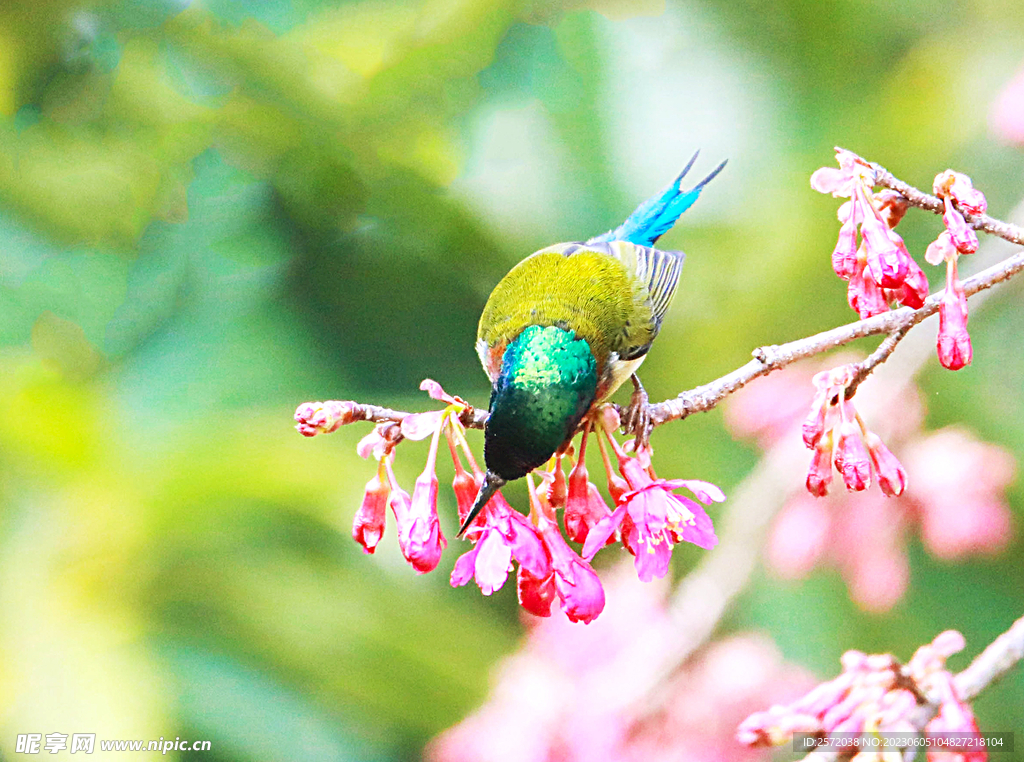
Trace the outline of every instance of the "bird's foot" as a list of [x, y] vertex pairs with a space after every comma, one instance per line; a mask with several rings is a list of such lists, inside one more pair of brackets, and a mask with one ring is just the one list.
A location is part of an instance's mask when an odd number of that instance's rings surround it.
[[649, 398], [637, 375], [630, 376], [634, 386], [634, 391], [629, 405], [622, 416], [621, 425], [623, 433], [634, 436], [634, 451], [642, 447], [647, 448], [653, 426]]

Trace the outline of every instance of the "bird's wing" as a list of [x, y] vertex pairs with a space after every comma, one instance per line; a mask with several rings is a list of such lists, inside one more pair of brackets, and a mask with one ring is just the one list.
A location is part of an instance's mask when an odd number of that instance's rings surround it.
[[659, 329], [675, 294], [685, 257], [682, 251], [667, 251], [616, 240], [610, 244], [615, 256], [626, 265], [627, 269], [632, 269], [634, 276], [646, 291], [651, 311], [655, 335]]
[[625, 330], [621, 346], [615, 348], [622, 359], [631, 359], [645, 354], [659, 330], [676, 291], [685, 256], [682, 251], [665, 251], [624, 241], [599, 242], [589, 241], [585, 243], [562, 244], [548, 250], [558, 250], [568, 257], [587, 251], [604, 253], [620, 261], [625, 267], [637, 287], [636, 299], [649, 309], [650, 325], [644, 326], [640, 332]]

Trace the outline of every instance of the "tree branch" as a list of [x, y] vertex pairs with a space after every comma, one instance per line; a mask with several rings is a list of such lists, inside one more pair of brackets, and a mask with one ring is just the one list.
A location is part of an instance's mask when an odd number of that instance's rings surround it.
[[[756, 348], [753, 353], [755, 359], [727, 375], [694, 389], [680, 393], [677, 397], [651, 406], [652, 423], [658, 425], [696, 413], [710, 411], [728, 396], [756, 378], [782, 368], [798, 360], [808, 358], [865, 337], [884, 333], [905, 335], [912, 327], [938, 311], [942, 293], [930, 295], [924, 305], [916, 310], [904, 307], [854, 322], [785, 344]], [[1008, 279], [1024, 269], [1024, 251], [1018, 253], [962, 282], [965, 294], [969, 297]], [[999, 223], [1007, 228], [1014, 230], [1024, 239], [1024, 230], [1008, 223]], [[871, 367], [871, 370], [887, 358], [896, 342]]]
[[955, 686], [962, 701], [972, 701], [986, 688], [1004, 675], [1024, 658], [1024, 617], [1021, 617], [1004, 633], [998, 637], [961, 672], [955, 676]]
[[[923, 192], [892, 175], [887, 169], [876, 163], [870, 163], [874, 171], [876, 184], [898, 192], [914, 206], [941, 215], [944, 211], [943, 201], [936, 196]], [[1012, 224], [993, 218], [986, 214], [975, 215], [966, 212], [961, 208], [960, 210], [971, 227], [1002, 238], [1014, 244], [1024, 246], [1024, 229]]]
[[[889, 338], [861, 365], [854, 387], [860, 384], [867, 375], [888, 358], [897, 344], [912, 327], [938, 311], [942, 293], [931, 294], [919, 310], [903, 307], [784, 344], [759, 347], [752, 352], [754, 359], [726, 375], [701, 386], [682, 392], [674, 398], [649, 406], [651, 424], [656, 426], [700, 412], [710, 411], [727, 397], [755, 379], [799, 360], [814, 356], [868, 336], [889, 334]], [[969, 298], [1024, 271], [1024, 252], [1019, 252], [961, 282], [965, 293]], [[942, 201], [897, 179], [880, 166], [874, 165], [878, 174], [878, 184], [901, 192], [913, 205], [938, 213], [943, 212]], [[984, 215], [965, 215], [972, 226], [1018, 245], [1024, 245], [1024, 228]], [[368, 404], [354, 403], [359, 412], [351, 420], [365, 420], [377, 423], [399, 422], [411, 413]], [[464, 427], [483, 429], [489, 414], [485, 410], [468, 407], [461, 418]]]

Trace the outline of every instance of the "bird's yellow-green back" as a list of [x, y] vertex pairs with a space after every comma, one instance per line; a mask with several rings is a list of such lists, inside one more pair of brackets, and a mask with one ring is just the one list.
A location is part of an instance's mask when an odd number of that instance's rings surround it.
[[498, 376], [505, 347], [528, 325], [555, 326], [572, 330], [577, 337], [587, 341], [602, 373], [610, 358], [614, 361], [635, 359], [645, 353], [656, 335], [678, 279], [678, 271], [682, 263], [682, 253], [664, 252], [617, 240], [610, 243], [580, 244], [560, 244], [540, 251], [522, 261], [499, 282], [488, 301], [480, 320], [477, 347], [484, 367], [492, 381]]

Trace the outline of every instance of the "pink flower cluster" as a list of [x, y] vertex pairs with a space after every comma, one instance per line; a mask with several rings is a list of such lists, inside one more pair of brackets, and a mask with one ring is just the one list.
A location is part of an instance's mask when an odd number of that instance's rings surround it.
[[961, 254], [971, 254], [979, 248], [977, 236], [956, 206], [971, 214], [983, 214], [987, 208], [985, 196], [974, 188], [969, 178], [950, 169], [936, 176], [933, 186], [935, 194], [944, 201], [943, 219], [945, 228], [929, 246], [924, 256], [930, 265], [946, 264], [946, 286], [939, 308], [940, 325], [937, 342], [937, 351], [941, 364], [948, 369], [957, 370], [971, 363], [973, 354], [970, 338], [966, 328], [968, 317], [967, 299], [958, 277], [957, 261]]
[[[686, 541], [709, 549], [717, 543], [712, 523], [701, 504], [724, 501], [725, 495], [713, 484], [695, 480], [663, 480], [654, 475], [648, 448], [629, 456], [611, 435], [620, 421], [609, 406], [585, 424], [578, 455], [567, 480], [561, 466], [564, 460], [573, 461], [572, 447], [555, 457], [552, 471], [537, 471], [542, 483], [535, 488], [529, 475], [530, 517], [515, 511], [498, 492], [468, 527], [465, 536], [474, 546], [457, 560], [450, 577], [452, 586], [462, 586], [474, 579], [485, 596], [501, 589], [517, 564], [517, 591], [521, 607], [538, 616], [549, 617], [555, 602], [571, 622], [591, 623], [605, 606], [605, 592], [590, 562], [597, 551], [618, 539], [634, 557], [638, 576], [645, 581], [666, 575], [673, 545]], [[419, 574], [435, 570], [447, 545], [437, 511], [439, 484], [435, 469], [441, 434], [446, 437], [454, 466], [453, 488], [461, 522], [467, 517], [485, 476], [470, 451], [460, 417], [469, 406], [428, 379], [420, 385], [432, 398], [446, 403], [445, 409], [407, 415], [398, 422], [379, 423], [356, 447], [360, 455], [379, 459], [377, 474], [366, 484], [363, 501], [355, 515], [352, 536], [368, 553], [373, 553], [384, 534], [388, 508], [394, 516], [401, 553]], [[295, 414], [298, 431], [306, 436], [334, 432], [340, 425], [368, 417], [364, 407], [351, 402], [330, 401], [300, 405]], [[416, 481], [411, 495], [399, 486], [393, 470], [395, 448], [404, 439], [419, 440], [431, 437], [426, 466]], [[585, 461], [587, 439], [594, 425], [616, 510], [610, 510], [588, 474]], [[557, 514], [562, 509], [566, 537], [584, 544], [582, 558], [562, 537]], [[621, 477], [613, 472], [605, 440], [614, 452]], [[682, 487], [692, 492], [696, 500], [673, 493]], [[462, 464], [464, 455], [471, 471]]]
[[[791, 739], [794, 733], [810, 733], [823, 739], [835, 733], [831, 747], [835, 748], [845, 733], [917, 732], [921, 707], [929, 703], [937, 705], [938, 711], [924, 726], [925, 733], [952, 732], [973, 736], [980, 735], [970, 707], [957, 696], [953, 677], [945, 667], [946, 659], [964, 648], [964, 639], [960, 633], [952, 630], [939, 634], [931, 643], [920, 647], [906, 665], [902, 665], [891, 655], [867, 655], [858, 651], [848, 651], [841, 659], [843, 671], [837, 678], [822, 684], [791, 704], [773, 706], [769, 709], [749, 716], [737, 729], [737, 739], [750, 746], [777, 746]], [[958, 754], [958, 762], [986, 762], [986, 752], [982, 749]], [[943, 751], [929, 747], [928, 760], [938, 760]]]
[[[1005, 451], [956, 428], [927, 433], [920, 432], [923, 410], [917, 390], [911, 389], [876, 414], [892, 424], [887, 435], [898, 445], [902, 461], [915, 477], [898, 498], [892, 499], [876, 491], [840, 492], [821, 499], [802, 491], [790, 498], [773, 523], [766, 551], [768, 563], [784, 579], [801, 579], [818, 566], [827, 565], [839, 570], [848, 583], [853, 601], [870, 611], [887, 611], [903, 597], [910, 576], [906, 545], [909, 533], [917, 528], [928, 552], [945, 560], [1000, 552], [1007, 546], [1014, 530], [1004, 491], [1014, 479], [1014, 459]], [[807, 404], [812, 393], [813, 369], [798, 365], [772, 375], [734, 395], [726, 409], [726, 423], [736, 436], [755, 437], [764, 450], [795, 437], [803, 415], [799, 404]], [[817, 388], [816, 403], [822, 394]]]
[[810, 413], [802, 425], [803, 440], [806, 447], [814, 452], [805, 484], [809, 493], [817, 497], [825, 497], [832, 479], [833, 464], [840, 473], [848, 491], [862, 491], [870, 485], [873, 471], [883, 494], [891, 497], [901, 495], [907, 485], [907, 474], [900, 463], [876, 434], [868, 430], [845, 392], [854, 379], [856, 366], [849, 364], [816, 374], [812, 380], [816, 390]]
[[863, 318], [888, 311], [893, 301], [915, 308], [921, 307], [928, 294], [928, 281], [923, 271], [910, 256], [902, 239], [893, 229], [903, 217], [908, 202], [896, 192], [886, 190], [874, 195], [875, 173], [870, 164], [851, 152], [836, 148], [839, 169], [822, 167], [811, 176], [811, 187], [820, 192], [851, 199], [840, 207], [838, 215], [842, 224], [837, 244], [832, 255], [832, 266], [837, 275], [848, 282], [848, 303]]
[[[836, 148], [839, 169], [823, 167], [812, 173], [810, 182], [813, 190], [851, 199], [840, 207], [838, 215], [842, 225], [832, 259], [833, 270], [848, 283], [849, 305], [863, 318], [889, 311], [890, 303], [897, 302], [916, 309], [922, 307], [928, 295], [928, 278], [909, 254], [902, 239], [893, 229], [904, 216], [909, 202], [898, 193], [887, 188], [875, 194], [876, 174], [873, 166], [852, 152]], [[968, 316], [967, 298], [957, 274], [958, 255], [974, 253], [978, 246], [977, 235], [963, 215], [983, 215], [987, 208], [987, 200], [966, 175], [948, 169], [934, 178], [933, 191], [944, 203], [944, 229], [926, 251], [925, 260], [932, 265], [946, 264], [946, 287], [939, 306], [940, 320], [936, 351], [942, 365], [951, 370], [961, 369], [972, 362], [972, 345], [966, 328]]]
[[529, 631], [518, 651], [498, 666], [490, 698], [474, 713], [430, 742], [425, 755], [432, 762], [593, 762], [697, 762], [714, 758], [739, 762], [767, 762], [770, 753], [764, 749], [745, 747], [734, 738], [736, 725], [751, 712], [770, 703], [791, 701], [814, 685], [810, 674], [784, 662], [772, 642], [762, 635], [740, 634], [712, 643], [688, 661], [664, 686], [663, 700], [657, 712], [646, 711], [636, 703], [660, 654], [674, 645], [679, 637], [665, 604], [668, 587], [665, 582], [641, 583], [629, 567], [620, 564], [606, 576], [607, 608], [601, 618], [583, 631], [561, 618], [528, 621]]

